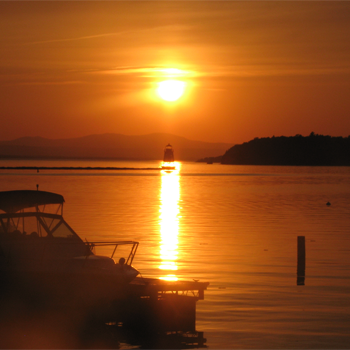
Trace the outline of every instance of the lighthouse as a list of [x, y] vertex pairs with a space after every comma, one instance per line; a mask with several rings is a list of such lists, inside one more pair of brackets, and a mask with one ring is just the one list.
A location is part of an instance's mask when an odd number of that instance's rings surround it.
[[175, 169], [174, 158], [174, 151], [170, 143], [165, 146], [164, 153], [162, 168], [162, 169], [171, 170]]

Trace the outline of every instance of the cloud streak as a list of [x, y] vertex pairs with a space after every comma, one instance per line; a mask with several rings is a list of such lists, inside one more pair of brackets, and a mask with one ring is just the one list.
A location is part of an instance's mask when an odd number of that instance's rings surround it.
[[132, 36], [136, 38], [141, 34], [142, 38], [147, 36], [159, 32], [159, 33], [174, 32], [191, 29], [187, 24], [186, 26], [176, 25], [162, 25], [160, 26], [155, 26], [143, 28], [127, 30], [123, 30], [118, 32], [114, 32], [97, 34], [75, 37], [68, 38], [50, 39], [48, 40], [32, 41], [25, 44], [29, 45], [46, 44], [64, 42], [69, 42], [89, 40], [105, 38], [111, 37], [111, 38], [115, 37]]
[[51, 39], [49, 40], [35, 41], [27, 43], [27, 45], [45, 44], [52, 43], [65, 42], [76, 41], [94, 39], [106, 37], [120, 36], [124, 33], [122, 32], [118, 33], [109, 33], [92, 35], [79, 37], [71, 38]]

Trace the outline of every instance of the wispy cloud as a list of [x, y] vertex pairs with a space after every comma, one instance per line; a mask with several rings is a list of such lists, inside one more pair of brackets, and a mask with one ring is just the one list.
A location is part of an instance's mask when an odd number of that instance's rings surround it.
[[91, 72], [94, 73], [105, 74], [128, 75], [136, 75], [140, 77], [147, 77], [156, 78], [160, 77], [171, 78], [193, 77], [198, 75], [198, 72], [192, 70], [188, 70], [171, 67], [155, 67], [127, 66], [120, 66], [122, 67], [117, 67], [106, 70], [97, 71]]
[[317, 65], [319, 66], [305, 64], [303, 67], [286, 65], [272, 65], [243, 65], [219, 67], [212, 69], [205, 70], [197, 73], [197, 77], [252, 77], [275, 76], [294, 76], [321, 75], [344, 74], [350, 74], [350, 67], [347, 66], [331, 67], [324, 65]]
[[244, 65], [222, 66], [213, 66], [201, 67], [203, 70], [189, 70], [173, 68], [157, 67], [136, 67], [128, 66], [118, 67], [106, 70], [96, 71], [91, 73], [105, 74], [126, 75], [132, 75], [140, 77], [155, 78], [195, 78], [212, 77], [223, 78], [269, 76], [290, 76], [317, 75], [346, 74], [350, 74], [350, 66], [335, 66], [309, 64], [305, 63], [303, 66], [286, 64]]
[[17, 85], [71, 85], [82, 84], [85, 82], [81, 81], [29, 81], [25, 82], [17, 83]]
[[28, 45], [33, 44], [42, 44], [58, 42], [65, 42], [76, 41], [93, 39], [105, 37], [120, 36], [125, 32], [118, 32], [116, 33], [108, 33], [100, 34], [85, 36], [70, 38], [53, 39], [40, 41], [35, 41], [27, 43]]
[[112, 37], [133, 36], [136, 38], [140, 36], [145, 38], [152, 36], [157, 34], [155, 33], [172, 33], [190, 29], [192, 27], [188, 25], [159, 25], [161, 26], [141, 27], [136, 29], [132, 29], [124, 30], [118, 32], [114, 32], [97, 34], [81, 36], [67, 38], [63, 38], [44, 40], [33, 41], [26, 43], [27, 45], [44, 44], [51, 43], [68, 42], [97, 39], [104, 38]]

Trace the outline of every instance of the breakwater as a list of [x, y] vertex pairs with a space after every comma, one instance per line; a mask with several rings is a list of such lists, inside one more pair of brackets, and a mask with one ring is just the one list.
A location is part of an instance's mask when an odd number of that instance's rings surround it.
[[19, 166], [17, 167], [0, 167], [0, 170], [37, 170], [35, 171], [44, 170], [114, 170], [155, 170], [162, 170], [162, 168], [158, 167], [153, 168], [153, 167], [142, 168], [132, 167], [46, 167], [24, 166]]

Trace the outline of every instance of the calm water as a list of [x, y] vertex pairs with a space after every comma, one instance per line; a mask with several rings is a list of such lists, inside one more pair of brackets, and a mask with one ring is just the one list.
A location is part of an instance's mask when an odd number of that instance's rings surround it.
[[[136, 240], [141, 243], [134, 264], [145, 277], [208, 281], [210, 285], [203, 300], [197, 303], [197, 330], [203, 332], [208, 348], [299, 348], [350, 348], [350, 301], [350, 167], [276, 167], [212, 165], [192, 163], [183, 163], [178, 173], [161, 173], [157, 171], [39, 171], [0, 170], [0, 190], [33, 189], [39, 184], [39, 189], [63, 194], [65, 200], [64, 217], [80, 236], [89, 240]], [[158, 167], [158, 162], [26, 161], [2, 161], [2, 166], [34, 165], [39, 166], [91, 166]], [[306, 236], [306, 277], [304, 286], [296, 286], [297, 256], [297, 236]]]

